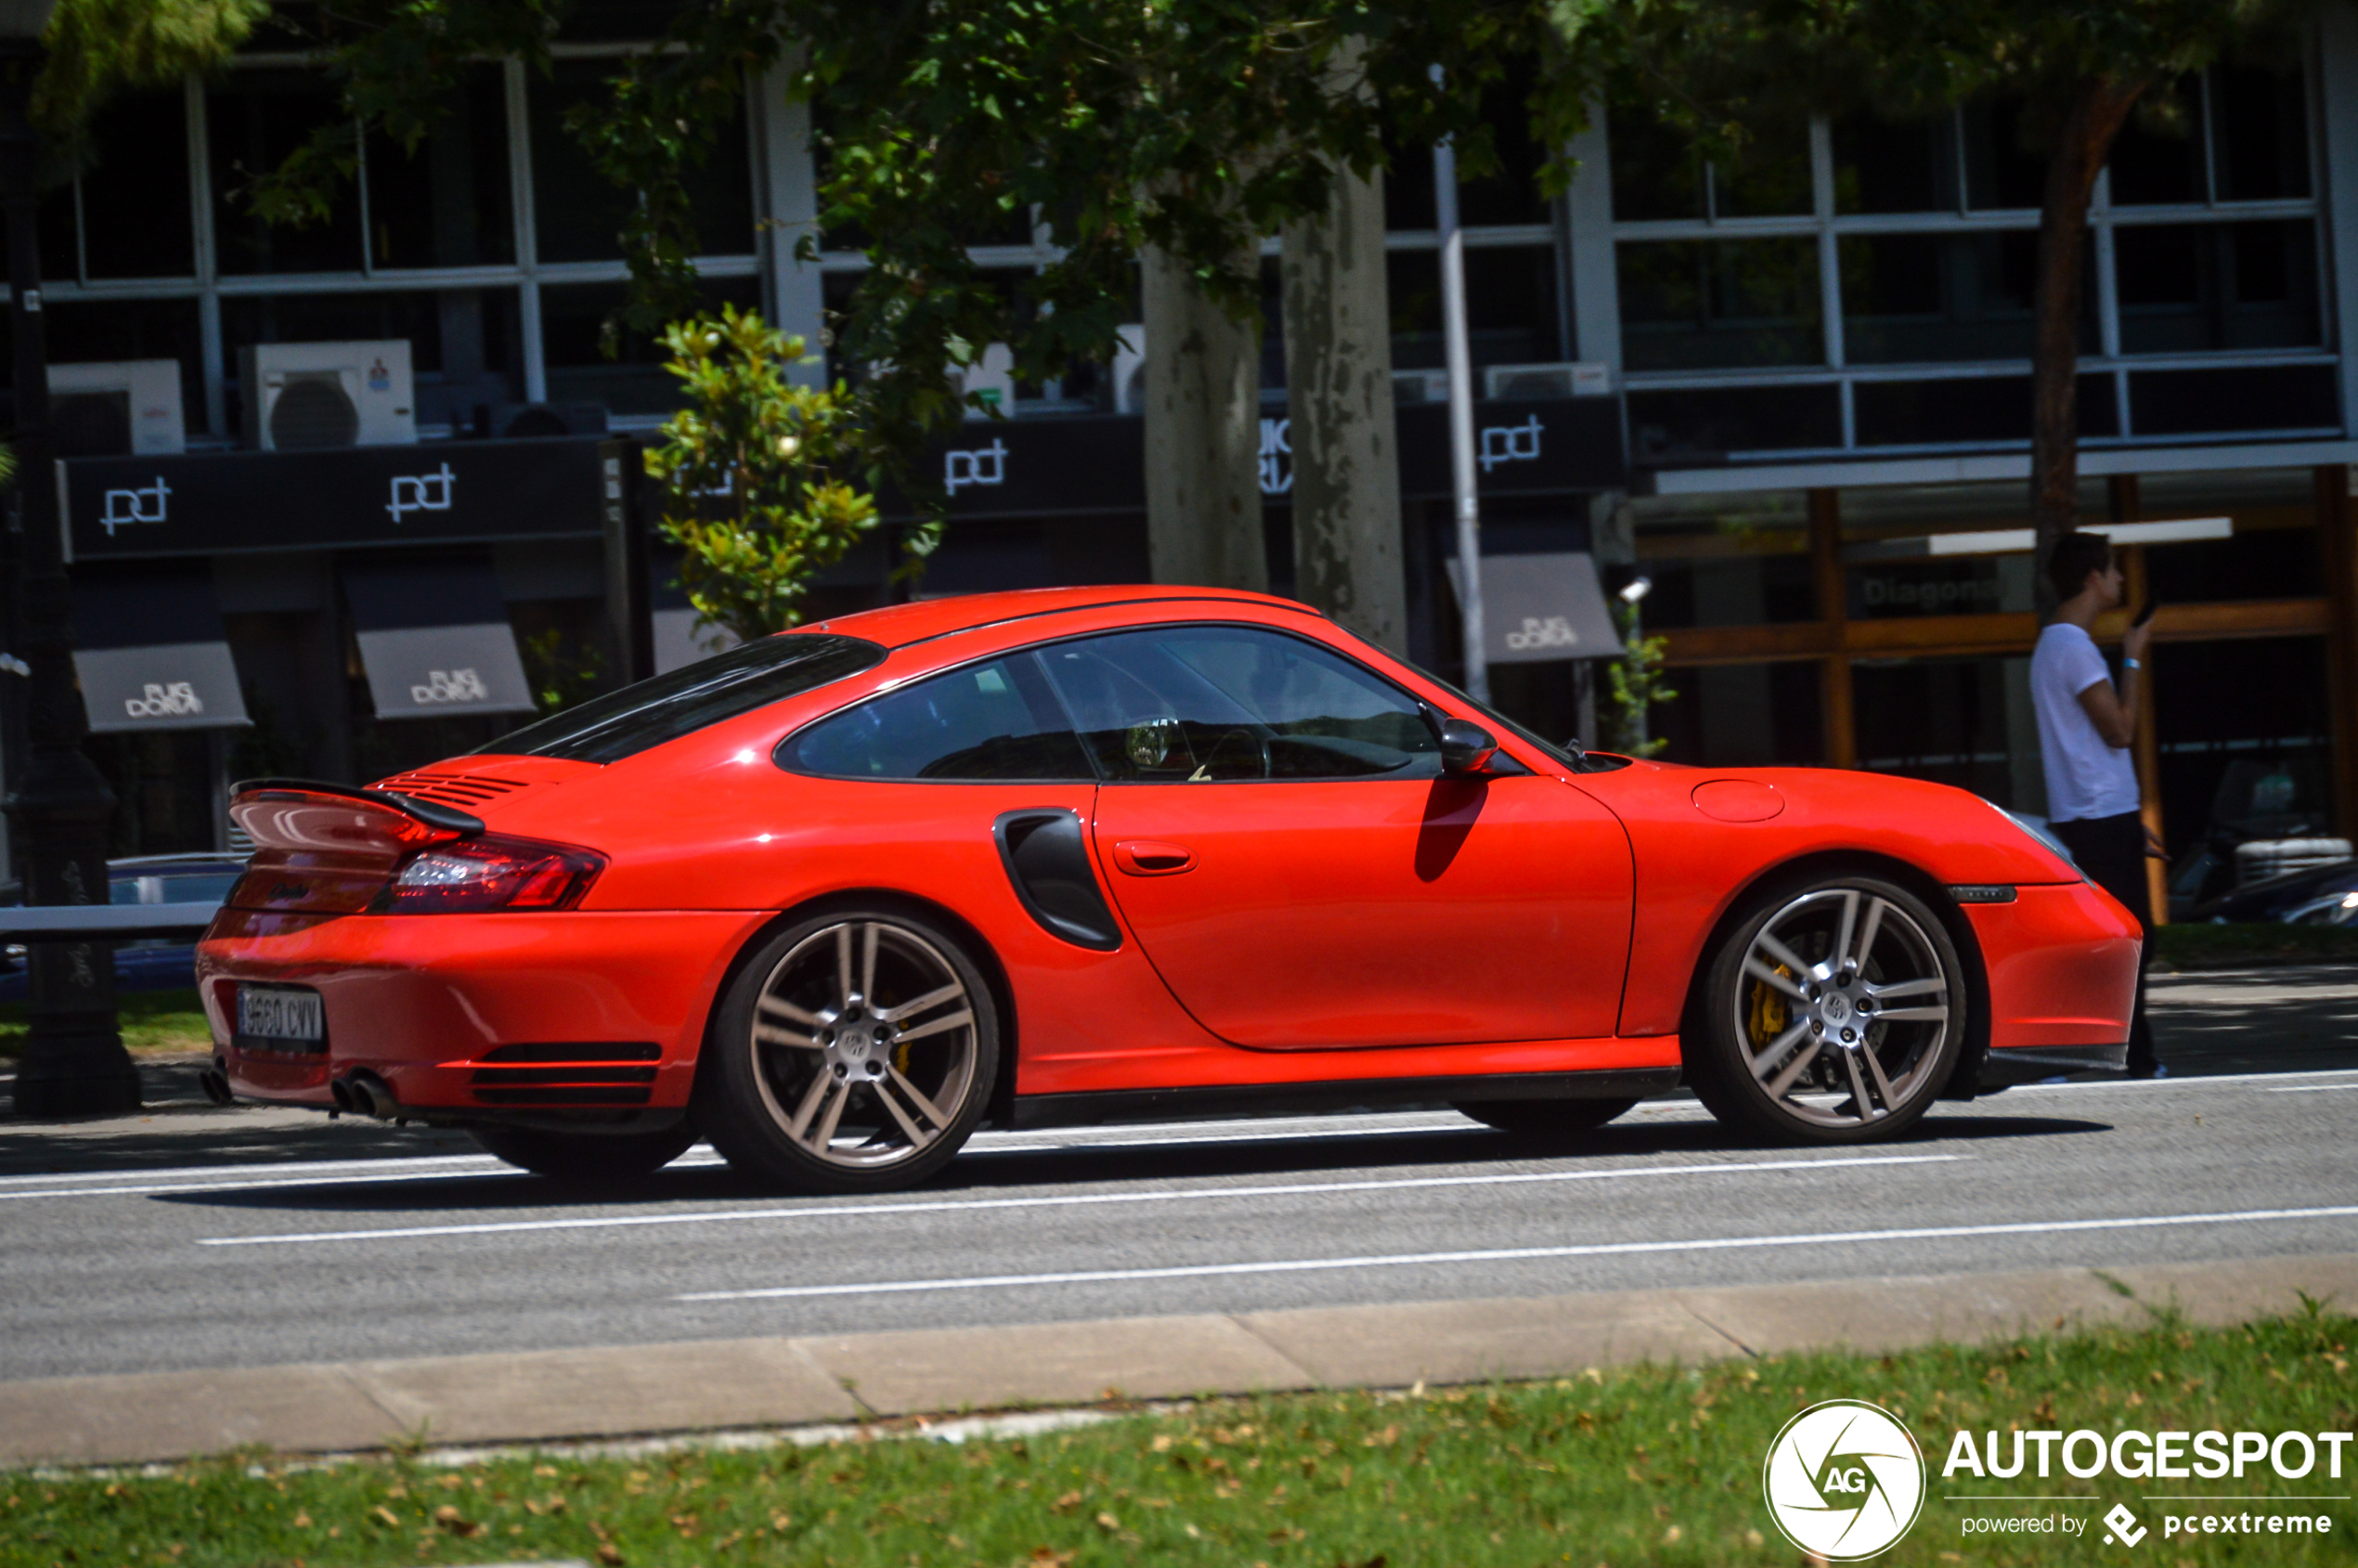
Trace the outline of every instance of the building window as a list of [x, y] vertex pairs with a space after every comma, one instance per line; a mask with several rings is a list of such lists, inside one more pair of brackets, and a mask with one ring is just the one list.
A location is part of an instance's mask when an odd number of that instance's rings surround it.
[[414, 150], [405, 150], [390, 137], [372, 135], [366, 149], [369, 262], [376, 270], [512, 264], [516, 256], [503, 73], [496, 64], [473, 68], [442, 115]]
[[[606, 103], [615, 63], [610, 59], [558, 60], [549, 80], [533, 82], [530, 99], [532, 164], [539, 260], [545, 263], [619, 260], [620, 238], [632, 199], [599, 173], [586, 149], [564, 123], [571, 109]], [[683, 175], [704, 255], [747, 255], [756, 249], [750, 149], [741, 121], [719, 129], [711, 156]]]
[[[2029, 151], [2021, 101], [1995, 98], [1934, 116], [1893, 122], [1864, 115], [1749, 127], [1731, 162], [1708, 162], [1643, 110], [1608, 115], [1621, 349], [1637, 456], [1678, 461], [1750, 451], [1909, 451], [2026, 444], [2042, 158]], [[2123, 132], [2092, 201], [2079, 329], [2081, 436], [2091, 444], [2339, 428], [2323, 294], [2322, 233], [2312, 172], [2314, 126], [2301, 71], [2229, 63], [2178, 83], [2170, 123], [2137, 123]], [[1748, 402], [1742, 371], [1770, 369], [1790, 409]]]

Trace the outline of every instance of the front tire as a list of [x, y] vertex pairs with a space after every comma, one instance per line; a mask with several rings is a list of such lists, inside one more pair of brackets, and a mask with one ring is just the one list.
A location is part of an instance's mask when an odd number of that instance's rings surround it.
[[1944, 923], [1919, 896], [1891, 882], [1858, 873], [1775, 888], [1756, 897], [1710, 959], [1687, 1061], [1695, 1093], [1720, 1121], [1743, 1132], [1784, 1142], [1847, 1144], [1892, 1137], [1920, 1121], [1954, 1070], [1968, 1027], [1965, 970]]
[[937, 1173], [965, 1143], [984, 1112], [998, 1067], [996, 1004], [978, 967], [958, 939], [920, 915], [889, 907], [829, 912], [794, 924], [764, 942], [743, 968], [716, 1014], [697, 1086], [697, 1121], [730, 1163], [766, 1182], [813, 1192], [874, 1192], [913, 1186]]
[[470, 1134], [484, 1150], [509, 1163], [538, 1174], [566, 1180], [625, 1179], [644, 1176], [668, 1164], [695, 1141], [696, 1129], [685, 1119], [675, 1126], [654, 1132], [610, 1134], [567, 1133], [528, 1128], [483, 1126], [470, 1129]]
[[1534, 1099], [1463, 1102], [1453, 1102], [1453, 1108], [1469, 1118], [1509, 1134], [1532, 1137], [1569, 1137], [1598, 1129], [1633, 1108], [1639, 1102], [1635, 1097], [1600, 1099]]

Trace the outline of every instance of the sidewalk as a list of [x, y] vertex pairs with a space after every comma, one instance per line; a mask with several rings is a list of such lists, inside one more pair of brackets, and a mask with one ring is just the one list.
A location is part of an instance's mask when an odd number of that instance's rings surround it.
[[2197, 1322], [2219, 1325], [2299, 1309], [2301, 1294], [2358, 1302], [2358, 1253], [2099, 1271], [2078, 1269], [1732, 1289], [1628, 1292], [794, 1338], [55, 1380], [0, 1384], [0, 1465], [162, 1462], [252, 1445], [292, 1453], [368, 1450], [394, 1443], [523, 1443], [842, 1422], [928, 1413], [1190, 1395], [1544, 1378], [1647, 1359], [1685, 1362], [1839, 1349], [1883, 1354], [1943, 1339], [1971, 1341], [2070, 1326], [2140, 1321], [2150, 1304], [2177, 1304]]

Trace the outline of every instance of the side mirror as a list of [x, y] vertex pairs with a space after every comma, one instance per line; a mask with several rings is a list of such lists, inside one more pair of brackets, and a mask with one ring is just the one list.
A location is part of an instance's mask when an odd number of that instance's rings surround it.
[[1440, 722], [1437, 732], [1444, 772], [1450, 774], [1472, 774], [1485, 771], [1497, 748], [1497, 742], [1487, 731], [1467, 720], [1445, 718]]

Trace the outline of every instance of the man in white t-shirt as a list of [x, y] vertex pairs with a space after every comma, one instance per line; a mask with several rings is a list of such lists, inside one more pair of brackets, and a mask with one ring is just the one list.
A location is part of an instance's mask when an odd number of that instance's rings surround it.
[[[2060, 602], [2056, 619], [2041, 632], [2031, 661], [2030, 685], [2040, 734], [2051, 825], [2070, 850], [2081, 873], [2121, 902], [2138, 921], [2150, 957], [2149, 894], [2145, 866], [2149, 839], [2141, 813], [2140, 792], [2131, 754], [2150, 627], [2131, 627], [2122, 637], [2122, 676], [2117, 692], [2105, 660], [2090, 634], [2096, 618], [2123, 603], [2122, 575], [2104, 537], [2075, 532], [2059, 538], [2047, 569]], [[2143, 966], [2129, 1042], [2128, 1071], [2136, 1078], [2160, 1075], [2146, 1018]]]

